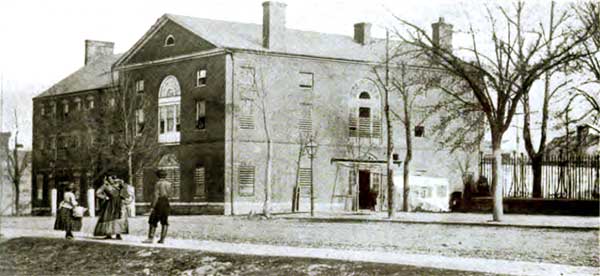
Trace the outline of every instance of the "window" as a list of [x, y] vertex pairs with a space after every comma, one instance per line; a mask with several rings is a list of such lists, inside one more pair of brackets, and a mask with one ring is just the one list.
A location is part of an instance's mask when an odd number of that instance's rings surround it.
[[312, 132], [312, 105], [309, 103], [302, 103], [301, 106], [301, 117], [300, 115], [298, 126], [301, 133], [306, 134], [311, 134]]
[[359, 110], [359, 133], [360, 137], [370, 137], [370, 135], [371, 129], [370, 131], [371, 121], [370, 108], [364, 107], [360, 107]]
[[425, 130], [424, 126], [415, 126], [415, 128], [414, 133], [415, 137], [424, 137], [424, 134]]
[[50, 139], [50, 148], [54, 150], [55, 148], [56, 150], [56, 136], [51, 136]]
[[372, 81], [363, 79], [353, 85], [351, 94], [352, 98], [349, 103], [349, 137], [372, 138], [381, 139], [382, 128], [381, 111], [381, 104], [377, 86]]
[[438, 185], [437, 192], [437, 196], [440, 197], [446, 197], [447, 193], [447, 187], [444, 185], [440, 185], [439, 187]]
[[144, 93], [144, 80], [137, 80], [135, 83], [135, 91], [138, 93]]
[[110, 97], [109, 100], [109, 106], [110, 108], [114, 108], [116, 105], [116, 99], [114, 97]]
[[180, 108], [181, 92], [179, 84], [177, 80], [174, 76], [167, 76], [162, 82], [159, 91], [158, 117], [159, 129], [159, 134], [158, 138], [160, 143], [176, 143], [180, 141]]
[[110, 145], [114, 145], [115, 141], [115, 137], [114, 134], [110, 134], [109, 137], [109, 143]]
[[80, 98], [76, 98], [74, 99], [75, 105], [75, 109], [76, 111], [80, 111], [82, 106], [81, 101], [81, 99]]
[[194, 181], [196, 188], [194, 197], [198, 199], [205, 199], [206, 197], [206, 193], [205, 188], [206, 190], [205, 179], [205, 168], [203, 167], [197, 167], [196, 169], [195, 167], [194, 177]]
[[196, 71], [196, 87], [198, 87], [206, 85], [207, 81], [207, 70], [205, 69], [201, 69]]
[[69, 110], [69, 104], [68, 100], [64, 100], [62, 101], [63, 109], [63, 114], [64, 116], [68, 116]]
[[243, 129], [253, 129], [255, 128], [254, 121], [254, 104], [253, 100], [249, 99], [242, 99], [241, 104], [240, 124], [240, 128]]
[[314, 81], [313, 74], [314, 73], [306, 72], [300, 72], [300, 81], [299, 86], [303, 88], [313, 88]]
[[241, 67], [241, 69], [239, 75], [239, 84], [242, 86], [254, 86], [255, 82], [255, 71], [253, 67]]
[[144, 129], [145, 122], [144, 119], [144, 114], [143, 109], [138, 109], [135, 111], [136, 125], [136, 135], [141, 135]]
[[90, 109], [94, 109], [95, 107], [94, 97], [91, 96], [87, 98], [87, 108]]
[[248, 165], [241, 165], [238, 172], [239, 174], [239, 194], [242, 196], [253, 196], [255, 187], [255, 167]]
[[196, 101], [196, 128], [199, 129], [205, 129], [206, 127], [206, 106], [205, 101]]
[[94, 134], [93, 133], [89, 133], [89, 139], [90, 137], [89, 144], [89, 145], [93, 147], [95, 145], [96, 139]]
[[41, 116], [45, 116], [46, 114], [45, 105], [43, 104], [41, 104], [39, 105], [40, 109], [40, 114]]
[[37, 200], [43, 200], [43, 189], [44, 175], [42, 174], [38, 174], [36, 177], [36, 188], [37, 186], [36, 196]]
[[56, 114], [56, 102], [53, 101], [51, 102], [50, 103], [51, 114], [54, 114], [52, 115]]
[[172, 36], [174, 35], [168, 35], [165, 40], [165, 46], [170, 46], [174, 45], [175, 41], [174, 37]]

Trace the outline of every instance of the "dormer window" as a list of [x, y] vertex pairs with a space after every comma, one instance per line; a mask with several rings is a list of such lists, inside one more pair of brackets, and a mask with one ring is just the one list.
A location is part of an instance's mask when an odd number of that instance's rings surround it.
[[175, 42], [175, 40], [173, 36], [174, 35], [168, 35], [165, 40], [165, 46], [173, 46]]
[[200, 87], [206, 85], [207, 81], [206, 83], [207, 78], [206, 76], [207, 70], [205, 69], [201, 69], [196, 71], [196, 87]]

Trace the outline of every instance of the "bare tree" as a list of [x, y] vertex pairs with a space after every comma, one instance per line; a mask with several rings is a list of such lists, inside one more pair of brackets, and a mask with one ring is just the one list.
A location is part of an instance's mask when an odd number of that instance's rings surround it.
[[12, 153], [7, 152], [7, 165], [8, 177], [14, 188], [15, 194], [14, 193], [15, 207], [15, 213], [17, 216], [20, 215], [20, 208], [19, 208], [21, 185], [21, 179], [29, 165], [27, 161], [29, 157], [29, 152], [23, 152], [23, 154], [19, 154], [19, 150], [18, 149], [23, 147], [23, 145], [18, 143], [18, 135], [19, 131], [18, 122], [17, 112], [15, 108], [14, 112], [15, 120], [15, 128], [14, 147]]
[[157, 164], [161, 151], [156, 138], [151, 127], [146, 127], [146, 122], [152, 122], [157, 113], [150, 110], [143, 94], [138, 93], [136, 86], [137, 82], [125, 74], [121, 74], [118, 79], [118, 89], [113, 90], [109, 99], [109, 108], [112, 108], [109, 124], [113, 124], [116, 131], [114, 141], [112, 141], [113, 149], [116, 148], [116, 156], [117, 162], [125, 160], [127, 164], [128, 181], [131, 185], [135, 185], [134, 177], [145, 168]]
[[[404, 62], [394, 63], [394, 65], [390, 70], [389, 85], [386, 85], [386, 81], [381, 78], [379, 73], [375, 70], [378, 82], [387, 92], [391, 92], [395, 94], [400, 98], [401, 106], [397, 112], [391, 106], [388, 111], [390, 115], [387, 116], [389, 121], [388, 125], [391, 129], [391, 123], [394, 119], [400, 121], [403, 126], [405, 134], [406, 153], [403, 162], [403, 200], [402, 211], [406, 212], [410, 210], [409, 202], [410, 190], [410, 168], [413, 155], [413, 140], [414, 134], [412, 129], [416, 126], [421, 127], [432, 113], [425, 110], [425, 99], [428, 89], [432, 88], [431, 83], [433, 76], [438, 72], [433, 72], [425, 68], [414, 67], [409, 69]], [[400, 58], [400, 56], [393, 55], [388, 58], [396, 59]]]
[[[542, 198], [541, 184], [542, 182], [542, 162], [546, 151], [548, 123], [550, 112], [550, 102], [557, 94], [565, 91], [565, 87], [571, 82], [566, 78], [557, 85], [552, 88], [551, 80], [561, 68], [556, 68], [548, 70], [544, 73], [544, 83], [543, 104], [541, 108], [541, 112], [542, 116], [541, 120], [540, 137], [539, 143], [536, 150], [533, 144], [532, 138], [531, 115], [533, 112], [531, 109], [529, 93], [524, 93], [523, 96], [523, 136], [526, 152], [531, 160], [531, 165], [533, 174], [532, 197], [537, 198]], [[552, 42], [558, 38], [554, 37], [557, 35], [556, 30], [558, 26], [563, 25], [569, 16], [565, 10], [556, 17], [555, 10], [555, 2], [551, 3], [549, 22], [547, 27], [540, 23], [540, 28], [543, 41], [546, 45], [546, 55], [550, 58], [553, 54]]]
[[[477, 38], [481, 37], [471, 25], [467, 32], [471, 38], [470, 45], [455, 53], [445, 45], [436, 41], [422, 28], [401, 18], [397, 18], [402, 25], [408, 28], [408, 34], [399, 31], [395, 32], [404, 42], [413, 47], [413, 51], [434, 61], [439, 67], [450, 75], [464, 81], [468, 86], [481, 109], [484, 113], [491, 133], [494, 162], [492, 166], [493, 221], [501, 221], [503, 214], [502, 199], [503, 195], [501, 186], [502, 174], [500, 167], [502, 160], [501, 144], [503, 135], [510, 126], [517, 107], [539, 77], [559, 66], [583, 56], [582, 52], [578, 51], [578, 46], [587, 40], [596, 29], [578, 29], [574, 30], [563, 24], [555, 27], [557, 35], [548, 41], [544, 41], [542, 31], [537, 27], [530, 28], [522, 23], [526, 16], [523, 2], [518, 2], [510, 9], [499, 7], [493, 10], [488, 8], [488, 21], [491, 33], [486, 36], [493, 48], [490, 52], [483, 51]], [[458, 101], [471, 102], [459, 94], [448, 89], [442, 89]], [[552, 44], [552, 50], [546, 52], [548, 43]], [[498, 18], [502, 19], [503, 28], [498, 27], [500, 23]]]

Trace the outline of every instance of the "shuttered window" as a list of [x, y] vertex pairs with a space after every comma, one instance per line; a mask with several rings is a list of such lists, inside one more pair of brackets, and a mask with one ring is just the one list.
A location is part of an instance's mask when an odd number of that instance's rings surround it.
[[300, 117], [298, 123], [298, 125], [300, 132], [304, 134], [308, 134], [312, 133], [312, 105], [308, 103], [302, 103], [301, 106], [301, 112]]
[[310, 168], [300, 168], [299, 171], [298, 182], [300, 189], [300, 195], [304, 197], [310, 197], [310, 189], [312, 182], [312, 172]]
[[254, 119], [254, 104], [253, 100], [249, 99], [243, 99], [241, 103], [240, 125], [241, 130], [242, 129], [253, 129], [255, 128]]
[[249, 166], [245, 165], [239, 167], [239, 194], [242, 196], [252, 196], [254, 195], [255, 185], [255, 167], [253, 166]]
[[357, 114], [357, 110], [354, 108], [352, 109], [351, 109], [349, 117], [349, 136], [352, 137], [357, 137], [358, 135], [358, 123], [356, 115]]
[[195, 190], [196, 188], [194, 197], [202, 200], [206, 199], [206, 187], [205, 172], [205, 168], [203, 167], [199, 167], [195, 168], [194, 176]]
[[359, 107], [359, 133], [360, 137], [367, 138], [371, 137], [370, 136], [371, 129], [371, 121], [370, 108], [363, 107]]
[[178, 167], [174, 168], [173, 167], [165, 168], [160, 168], [165, 171], [167, 174], [166, 180], [172, 183], [172, 187], [170, 199], [177, 200], [180, 198], [180, 172]]

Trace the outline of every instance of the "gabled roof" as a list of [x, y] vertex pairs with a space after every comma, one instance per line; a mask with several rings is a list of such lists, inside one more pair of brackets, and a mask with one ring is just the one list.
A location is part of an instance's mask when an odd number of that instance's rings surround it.
[[121, 63], [142, 46], [147, 37], [151, 36], [166, 20], [171, 20], [186, 29], [219, 48], [249, 50], [290, 54], [360, 61], [381, 62], [385, 56], [385, 40], [372, 38], [366, 46], [358, 43], [350, 36], [297, 30], [286, 28], [284, 36], [284, 47], [273, 49], [262, 47], [262, 25], [258, 24], [233, 22], [170, 14], [166, 14], [161, 17], [137, 44], [117, 62]]
[[102, 56], [84, 66], [35, 97], [33, 98], [38, 98], [65, 94], [103, 88], [109, 87], [113, 85], [113, 81], [117, 81], [118, 76], [115, 71], [113, 78], [111, 75], [111, 67], [122, 54], [116, 54], [114, 55], [110, 55]]

